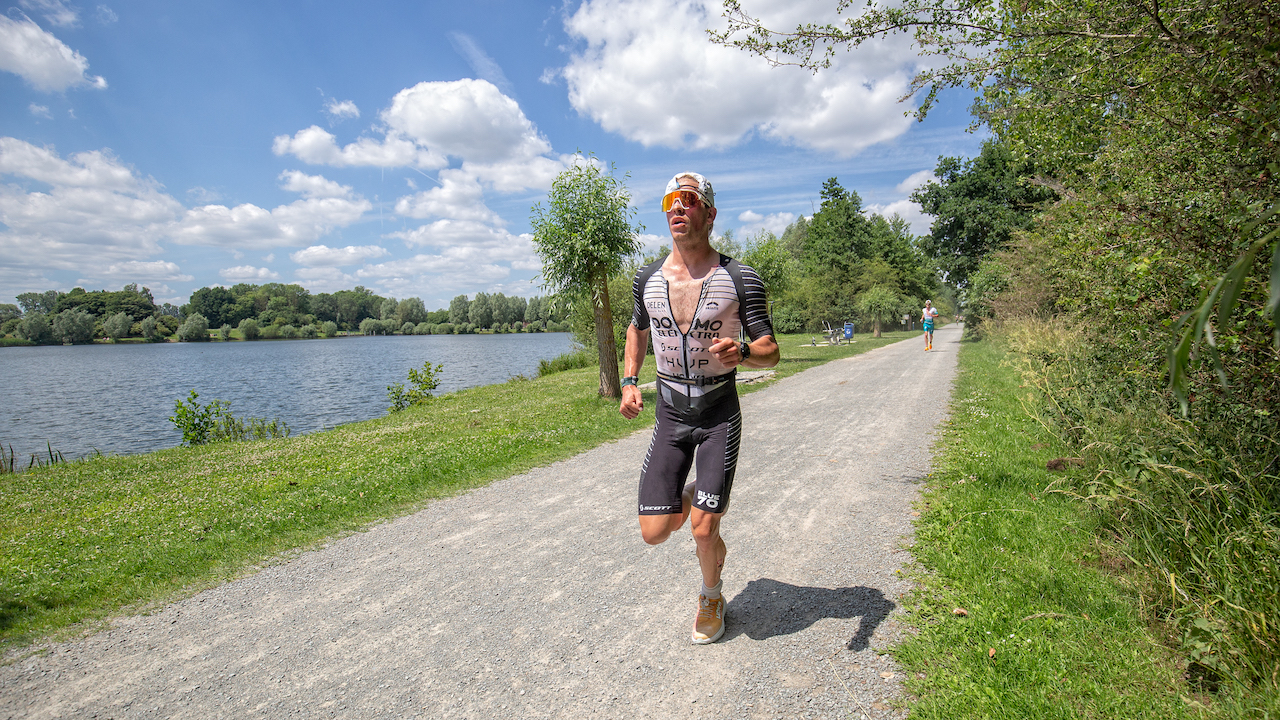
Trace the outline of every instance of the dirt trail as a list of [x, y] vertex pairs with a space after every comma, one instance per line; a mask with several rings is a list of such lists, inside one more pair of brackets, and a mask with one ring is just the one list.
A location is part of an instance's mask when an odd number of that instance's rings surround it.
[[806, 371], [744, 398], [743, 450], [731, 506], [722, 528], [729, 550], [725, 573], [728, 621], [725, 637], [710, 647], [687, 642], [700, 578], [687, 528], [658, 548], [644, 545], [635, 524], [635, 491], [648, 431], [424, 509], [144, 616], [118, 618], [106, 631], [0, 667], [0, 718], [287, 717], [559, 718], [590, 714], [610, 718], [873, 718], [905, 716], [890, 704], [901, 695], [900, 672], [889, 657], [877, 653], [900, 635], [897, 608], [909, 585], [897, 572], [909, 558], [912, 504], [930, 465], [929, 449], [936, 426], [945, 416], [961, 331], [954, 325], [938, 330], [933, 353], [917, 338]]

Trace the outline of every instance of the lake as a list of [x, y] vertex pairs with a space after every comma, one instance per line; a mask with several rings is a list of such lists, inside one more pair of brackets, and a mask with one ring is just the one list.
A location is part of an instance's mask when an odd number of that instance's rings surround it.
[[168, 419], [176, 401], [196, 389], [202, 405], [214, 399], [226, 400], [237, 417], [281, 418], [295, 435], [385, 415], [387, 408], [386, 386], [396, 382], [407, 384], [408, 369], [421, 367], [424, 362], [443, 363], [436, 394], [505, 381], [516, 375], [536, 376], [539, 361], [570, 352], [572, 341], [569, 333], [396, 336], [354, 336], [317, 340], [14, 347], [0, 349], [0, 373], [6, 396], [0, 407], [0, 442], [7, 453], [11, 444], [22, 468], [31, 453], [46, 453], [46, 442], [70, 459], [94, 454], [132, 454], [177, 446], [182, 435]]

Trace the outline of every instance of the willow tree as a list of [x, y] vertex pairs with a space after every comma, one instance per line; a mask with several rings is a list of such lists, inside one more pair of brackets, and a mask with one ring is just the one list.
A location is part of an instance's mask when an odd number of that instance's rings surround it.
[[602, 168], [592, 156], [578, 156], [570, 167], [558, 175], [554, 181], [545, 208], [541, 203], [532, 207], [533, 240], [542, 262], [543, 288], [568, 298], [589, 298], [593, 311], [600, 376], [599, 395], [609, 397], [621, 397], [617, 350], [613, 329], [608, 284], [609, 277], [620, 270], [625, 259], [639, 251], [638, 234], [644, 227], [631, 225], [635, 210], [629, 206], [630, 197], [624, 182]]

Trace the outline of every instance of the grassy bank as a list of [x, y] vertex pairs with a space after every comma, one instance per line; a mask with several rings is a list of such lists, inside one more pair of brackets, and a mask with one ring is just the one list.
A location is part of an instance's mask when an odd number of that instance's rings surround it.
[[[231, 578], [277, 555], [411, 511], [430, 501], [569, 456], [645, 427], [620, 417], [616, 401], [597, 398], [598, 372], [592, 368], [465, 390], [438, 397], [426, 406], [301, 437], [249, 443], [226, 443], [122, 457], [99, 457], [0, 477], [0, 649], [11, 650], [37, 638], [130, 609], [141, 609]], [[833, 359], [857, 354], [918, 333], [898, 333], [837, 347], [799, 347], [809, 335], [780, 337], [784, 352], [777, 376], [784, 377]], [[648, 394], [646, 420], [651, 423], [654, 397]], [[654, 379], [651, 361], [641, 381]]]
[[1144, 604], [1140, 591], [1147, 576], [1129, 566], [1119, 546], [1103, 533], [1105, 518], [1077, 499], [1052, 491], [1055, 481], [1082, 470], [1047, 429], [1029, 415], [1023, 404], [1029, 394], [996, 345], [985, 343], [964, 343], [950, 421], [940, 444], [937, 468], [925, 493], [914, 550], [920, 566], [919, 589], [908, 602], [909, 613], [920, 633], [894, 651], [908, 673], [908, 689], [916, 696], [912, 718], [1162, 718], [1275, 717], [1272, 698], [1243, 699], [1186, 680], [1187, 661], [1156, 609]]

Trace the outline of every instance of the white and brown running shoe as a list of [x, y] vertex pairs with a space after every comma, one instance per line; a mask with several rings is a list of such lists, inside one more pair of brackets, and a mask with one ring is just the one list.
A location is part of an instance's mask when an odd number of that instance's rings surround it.
[[713, 643], [723, 635], [725, 627], [724, 618], [725, 601], [723, 597], [712, 600], [700, 594], [699, 599], [699, 607], [691, 639], [692, 644], [708, 644]]

